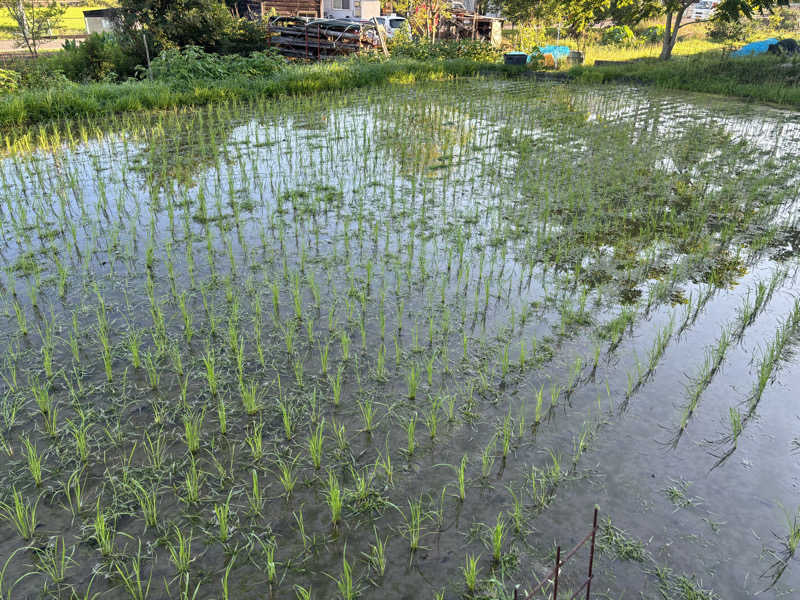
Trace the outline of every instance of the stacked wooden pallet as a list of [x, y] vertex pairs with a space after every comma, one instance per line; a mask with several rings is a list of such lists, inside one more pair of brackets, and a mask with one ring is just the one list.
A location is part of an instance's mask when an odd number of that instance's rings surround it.
[[270, 20], [268, 24], [269, 41], [270, 47], [277, 48], [284, 56], [317, 60], [354, 53], [371, 44], [367, 36], [368, 31], [373, 29], [372, 25], [354, 21], [330, 19], [311, 19], [299, 17], [278, 17]]

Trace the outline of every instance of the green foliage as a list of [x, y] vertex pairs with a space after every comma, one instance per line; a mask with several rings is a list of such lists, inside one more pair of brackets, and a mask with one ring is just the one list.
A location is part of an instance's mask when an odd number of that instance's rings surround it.
[[794, 62], [787, 68], [772, 55], [727, 59], [715, 53], [707, 56], [700, 55], [692, 58], [666, 62], [655, 59], [642, 60], [623, 65], [603, 67], [575, 67], [569, 72], [585, 83], [598, 83], [619, 80], [646, 83], [665, 89], [678, 89], [732, 96], [786, 105], [800, 108], [800, 87], [793, 83], [800, 78], [800, 63]]
[[248, 57], [233, 55], [224, 56], [207, 53], [197, 46], [190, 46], [183, 49], [171, 49], [165, 50], [151, 62], [152, 77], [157, 80], [186, 84], [201, 80], [216, 80], [235, 77], [268, 77], [286, 66], [286, 60], [275, 51], [254, 52]]
[[796, 31], [800, 30], [800, 13], [796, 10], [786, 7], [784, 7], [769, 16], [769, 23], [771, 28], [782, 31]]
[[515, 30], [516, 39], [514, 44], [514, 48], [520, 51], [526, 52], [530, 54], [535, 48], [546, 45], [547, 39], [544, 30], [531, 22], [520, 26]]
[[20, 76], [16, 71], [4, 69], [0, 69], [0, 93], [14, 92], [19, 88]]
[[[473, 75], [490, 70], [500, 74], [517, 70], [498, 63], [482, 63], [463, 59], [435, 61], [419, 61], [397, 58], [381, 62], [357, 57], [350, 60], [310, 65], [300, 65], [279, 70], [269, 77], [238, 77], [220, 80], [204, 79], [192, 82], [187, 80], [183, 86], [162, 80], [131, 82], [120, 84], [97, 83], [78, 86], [66, 79], [63, 74], [57, 74], [58, 85], [47, 90], [46, 95], [37, 90], [23, 90], [0, 97], [0, 130], [69, 117], [95, 117], [108, 114], [154, 109], [169, 109], [185, 106], [199, 106], [223, 100], [314, 94], [320, 92], [378, 85], [389, 82], [406, 83]], [[45, 76], [55, 77], [51, 71]]]
[[640, 39], [648, 43], [657, 43], [662, 41], [664, 34], [666, 28], [662, 25], [648, 26], [640, 35]]
[[402, 39], [398, 40], [393, 39], [391, 45], [392, 55], [420, 60], [443, 59], [466, 59], [479, 62], [497, 62], [501, 56], [501, 51], [482, 41], [466, 40], [451, 40], [435, 42], [424, 40], [415, 41]]
[[70, 81], [63, 72], [49, 57], [45, 58], [44, 57], [34, 61], [29, 61], [25, 64], [19, 66], [20, 82], [19, 86], [21, 90], [27, 89], [36, 90], [48, 89], [49, 90], [59, 90], [76, 86], [74, 82]]
[[166, 48], [190, 46], [199, 46], [208, 51], [220, 50], [226, 39], [235, 33], [237, 24], [229, 9], [220, 0], [120, 0], [119, 6], [118, 27], [120, 34], [125, 37], [126, 45], [139, 56], [144, 57], [141, 28], [146, 34], [151, 53], [155, 54]]
[[602, 13], [602, 18], [610, 18], [615, 25], [626, 25], [630, 27], [634, 27], [640, 23], [657, 15], [661, 12], [661, 3], [657, 0], [611, 0], [608, 9]]
[[603, 31], [601, 43], [605, 45], [629, 45], [636, 41], [632, 30], [626, 25], [621, 26], [613, 26], [608, 28]]
[[66, 41], [64, 45], [64, 51], [48, 58], [54, 69], [60, 71], [69, 79], [76, 82], [99, 81], [114, 81], [121, 77], [132, 75], [134, 71], [135, 61], [125, 53], [114, 36], [105, 33], [101, 34], [95, 33], [79, 44], [73, 41]]
[[747, 40], [752, 32], [753, 28], [751, 23], [738, 20], [731, 20], [724, 18], [715, 17], [707, 24], [707, 34], [708, 38], [716, 42], [739, 42]]

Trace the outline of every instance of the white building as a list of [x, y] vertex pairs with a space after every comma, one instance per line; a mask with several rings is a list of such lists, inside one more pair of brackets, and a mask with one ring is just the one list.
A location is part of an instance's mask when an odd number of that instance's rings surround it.
[[323, 0], [323, 6], [324, 16], [330, 18], [367, 20], [381, 15], [380, 0]]

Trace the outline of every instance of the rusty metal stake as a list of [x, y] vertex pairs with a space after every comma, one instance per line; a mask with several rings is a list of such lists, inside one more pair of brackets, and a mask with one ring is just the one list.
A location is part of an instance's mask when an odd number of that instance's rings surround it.
[[557, 550], [554, 575], [554, 582], [552, 599], [557, 600], [558, 588], [558, 582], [560, 566], [560, 561], [561, 549], [558, 545]]
[[586, 600], [590, 600], [591, 585], [593, 574], [593, 561], [595, 550], [595, 541], [597, 528], [598, 512], [598, 508], [595, 506], [593, 521], [593, 525], [590, 549], [589, 566], [586, 595]]

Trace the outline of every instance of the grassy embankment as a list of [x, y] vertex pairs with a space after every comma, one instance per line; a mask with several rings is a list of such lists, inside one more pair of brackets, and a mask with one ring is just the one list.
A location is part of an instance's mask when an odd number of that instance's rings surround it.
[[519, 68], [464, 60], [420, 61], [405, 59], [394, 59], [383, 62], [357, 60], [307, 65], [293, 65], [267, 78], [249, 78], [243, 77], [219, 80], [204, 80], [190, 86], [173, 84], [157, 81], [141, 81], [118, 84], [93, 83], [45, 90], [26, 90], [0, 97], [0, 129], [7, 130], [63, 118], [92, 117], [116, 113], [150, 109], [170, 109], [183, 106], [201, 105], [224, 100], [295, 95], [362, 87], [387, 83], [413, 83], [417, 81], [444, 79], [488, 73], [519, 73]]
[[667, 62], [651, 59], [610, 66], [585, 66], [575, 67], [569, 71], [570, 75], [581, 81], [589, 83], [628, 82], [647, 84], [666, 89], [683, 90], [732, 96], [754, 101], [773, 103], [800, 109], [800, 60], [768, 55], [744, 58], [729, 58], [717, 53], [706, 53], [689, 57], [676, 57]]

